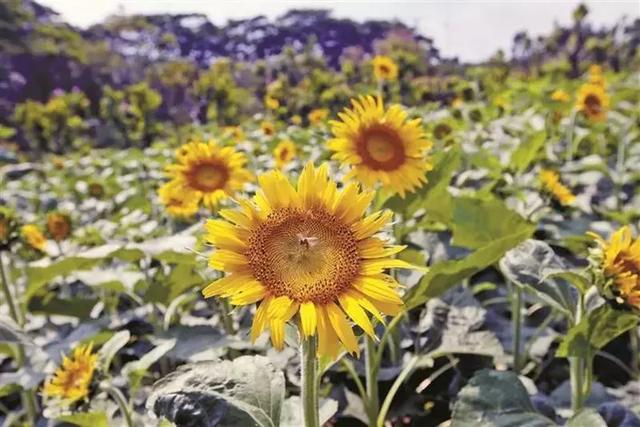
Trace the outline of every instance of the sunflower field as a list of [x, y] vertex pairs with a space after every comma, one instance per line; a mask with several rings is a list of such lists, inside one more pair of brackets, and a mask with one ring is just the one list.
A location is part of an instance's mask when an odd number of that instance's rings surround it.
[[67, 24], [52, 10], [32, 0], [2, 0], [0, 9], [0, 423], [4, 426], [348, 427], [447, 426], [455, 427], [640, 426], [640, 17], [596, 30], [584, 5], [574, 11], [572, 24], [536, 38], [519, 32], [509, 53], [499, 52], [482, 64], [466, 64], [445, 56], [429, 38], [398, 22], [340, 20], [321, 10], [293, 11], [275, 20], [260, 18], [213, 26], [204, 15], [122, 15], [82, 30]]

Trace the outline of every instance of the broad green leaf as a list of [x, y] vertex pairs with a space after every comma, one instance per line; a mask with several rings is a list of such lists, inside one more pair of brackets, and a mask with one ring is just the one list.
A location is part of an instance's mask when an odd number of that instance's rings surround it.
[[69, 257], [44, 267], [30, 266], [26, 270], [28, 285], [22, 300], [26, 303], [44, 286], [49, 282], [59, 276], [66, 275], [74, 271], [83, 270], [89, 270], [102, 262], [102, 258]]
[[590, 359], [596, 351], [602, 348], [609, 342], [615, 338], [638, 324], [640, 318], [636, 313], [613, 309], [609, 304], [604, 304], [585, 314], [585, 315], [578, 324], [570, 328], [555, 354], [559, 357], [583, 357]]
[[453, 245], [475, 249], [483, 247], [501, 237], [521, 232], [533, 233], [535, 226], [516, 213], [508, 209], [502, 201], [495, 199], [488, 200], [470, 197], [462, 197], [453, 199], [453, 212], [451, 222], [451, 227], [453, 234]]
[[514, 151], [511, 156], [510, 164], [515, 172], [520, 173], [524, 172], [535, 159], [537, 155], [544, 146], [546, 141], [547, 136], [545, 131], [541, 131], [532, 135], [527, 139], [524, 140]]
[[215, 425], [223, 427], [240, 426], [279, 427], [285, 390], [284, 374], [273, 367], [268, 358], [261, 356], [241, 356], [233, 360], [199, 362], [180, 366], [177, 370], [155, 383], [146, 404], [148, 410], [152, 410], [158, 417], [163, 416], [172, 421], [179, 419], [187, 419], [198, 425]]
[[505, 371], [504, 372], [483, 370], [474, 376], [460, 392], [453, 409], [451, 427], [510, 427], [514, 426], [523, 427], [555, 427], [556, 423], [535, 411], [526, 389], [514, 373]]
[[447, 151], [440, 152], [433, 156], [434, 167], [426, 176], [428, 182], [416, 192], [406, 195], [404, 199], [397, 195], [387, 200], [384, 206], [397, 212], [402, 212], [411, 217], [418, 209], [423, 208], [436, 220], [445, 220], [450, 216], [446, 208], [448, 199], [452, 198], [446, 190], [453, 174], [460, 165], [461, 161], [461, 153], [459, 148], [455, 147]]
[[75, 426], [82, 427], [109, 427], [109, 420], [105, 412], [99, 411], [94, 412], [78, 412], [71, 414], [58, 417], [57, 421], [71, 424]]
[[590, 408], [586, 408], [581, 410], [576, 414], [571, 417], [567, 422], [566, 427], [607, 427], [607, 424], [603, 418], [598, 413], [595, 409]]
[[477, 250], [466, 257], [458, 260], [447, 260], [431, 266], [428, 272], [417, 285], [408, 290], [405, 300], [408, 308], [413, 308], [424, 303], [428, 299], [440, 295], [466, 278], [497, 262], [505, 252], [529, 237], [531, 230], [528, 228], [516, 233], [498, 239]]
[[28, 310], [32, 313], [41, 313], [51, 315], [55, 314], [76, 317], [80, 319], [88, 319], [93, 308], [99, 299], [75, 298], [65, 299], [47, 296], [46, 298], [32, 298], [29, 303]]
[[582, 272], [576, 271], [564, 270], [566, 271], [552, 271], [546, 274], [543, 278], [543, 280], [554, 279], [558, 278], [566, 281], [573, 285], [577, 290], [583, 294], [587, 294], [586, 293], [592, 285], [592, 283]]

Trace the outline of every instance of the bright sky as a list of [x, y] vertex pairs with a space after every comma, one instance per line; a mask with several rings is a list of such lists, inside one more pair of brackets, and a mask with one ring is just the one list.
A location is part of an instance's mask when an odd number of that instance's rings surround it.
[[[187, 13], [196, 12], [206, 14], [213, 23], [220, 25], [231, 19], [245, 18], [263, 15], [273, 18], [293, 8], [321, 8], [332, 9], [334, 17], [349, 18], [359, 21], [370, 19], [397, 19], [418, 29], [422, 34], [434, 38], [436, 45], [445, 56], [457, 56], [464, 61], [474, 61], [486, 59], [500, 47], [508, 53], [513, 35], [518, 31], [527, 30], [531, 35], [546, 34], [551, 30], [554, 22], [565, 24], [571, 23], [571, 13], [579, 2], [578, 0], [535, 0], [523, 1], [495, 0], [415, 1], [343, 0], [337, 1], [315, 0], [261, 1], [257, 0], [111, 0], [39, 0], [43, 4], [59, 12], [67, 22], [83, 27], [99, 22], [107, 16], [116, 12], [152, 14], [157, 13]], [[629, 22], [640, 16], [640, 0], [585, 0], [590, 11], [588, 19], [597, 26], [610, 25], [626, 14]]]

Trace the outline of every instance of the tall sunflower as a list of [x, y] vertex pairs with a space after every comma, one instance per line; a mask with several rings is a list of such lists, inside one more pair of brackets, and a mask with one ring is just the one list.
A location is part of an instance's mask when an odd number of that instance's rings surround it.
[[47, 379], [43, 388], [43, 393], [45, 397], [59, 399], [65, 403], [72, 403], [86, 397], [89, 393], [89, 389], [97, 363], [98, 355], [92, 352], [92, 342], [90, 344], [76, 347], [72, 353], [71, 357], [65, 356], [60, 367], [56, 370], [54, 374]]
[[380, 55], [374, 57], [372, 62], [374, 75], [377, 80], [381, 80], [392, 81], [396, 80], [398, 76], [398, 67], [391, 57]]
[[640, 237], [633, 241], [632, 232], [630, 226], [625, 226], [615, 231], [608, 242], [595, 233], [588, 233], [598, 244], [598, 248], [591, 253], [591, 259], [595, 262], [597, 270], [602, 274], [604, 280], [603, 287], [606, 296], [614, 299], [620, 303], [625, 303], [640, 310]]
[[295, 158], [297, 151], [295, 144], [290, 140], [284, 140], [278, 144], [275, 148], [273, 152], [274, 157], [276, 162], [276, 166], [281, 169]]
[[610, 103], [609, 98], [604, 89], [603, 86], [595, 84], [583, 84], [579, 90], [577, 98], [576, 107], [579, 111], [583, 112], [588, 119], [594, 122], [600, 122], [605, 120]]
[[349, 352], [359, 354], [359, 348], [348, 317], [372, 337], [374, 331], [367, 312], [382, 321], [382, 314], [395, 315], [402, 310], [403, 304], [395, 289], [399, 285], [385, 270], [392, 268], [414, 268], [409, 263], [390, 257], [402, 250], [404, 246], [391, 246], [376, 235], [392, 217], [392, 212], [379, 212], [363, 216], [374, 196], [373, 192], [361, 192], [355, 183], [347, 184], [341, 191], [328, 176], [327, 163], [317, 169], [310, 163], [304, 167], [295, 189], [280, 171], [273, 171], [259, 177], [260, 189], [252, 201], [242, 200], [238, 209], [219, 211], [224, 220], [208, 220], [206, 240], [216, 248], [209, 261], [210, 267], [228, 274], [205, 287], [203, 293], [206, 298], [216, 296], [229, 298], [233, 305], [246, 305], [259, 302], [250, 334], [254, 341], [265, 329], [270, 329], [272, 342], [276, 348], [283, 348], [285, 324], [297, 314], [302, 335], [306, 337], [318, 335], [320, 355], [336, 356], [341, 342]]
[[158, 192], [159, 197], [167, 212], [172, 216], [186, 218], [193, 216], [198, 212], [200, 198], [198, 196], [194, 191], [190, 191], [173, 181], [171, 181], [161, 186]]
[[425, 138], [420, 119], [408, 120], [406, 112], [397, 104], [385, 109], [381, 98], [368, 96], [352, 100], [352, 109], [345, 108], [344, 112], [339, 113], [340, 121], [330, 121], [334, 138], [328, 142], [328, 148], [336, 153], [332, 157], [352, 167], [347, 178], [354, 177], [369, 188], [380, 182], [384, 188], [399, 193], [401, 197], [426, 183], [425, 173], [433, 168], [426, 154], [433, 144]]
[[[243, 153], [235, 151], [233, 147], [221, 147], [212, 141], [207, 143], [199, 142], [193, 142], [186, 144], [177, 151], [177, 163], [170, 165], [166, 168], [168, 175], [173, 179], [169, 184], [175, 188], [183, 189], [185, 195], [189, 194], [200, 203], [212, 210], [224, 199], [232, 195], [243, 188], [246, 183], [251, 181], [255, 178], [245, 167], [247, 159]], [[166, 194], [170, 191], [167, 187], [163, 187]]]

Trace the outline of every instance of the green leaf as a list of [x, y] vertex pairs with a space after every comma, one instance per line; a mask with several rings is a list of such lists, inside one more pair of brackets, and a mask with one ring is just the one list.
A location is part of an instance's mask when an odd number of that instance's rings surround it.
[[466, 257], [458, 260], [447, 260], [434, 265], [418, 284], [409, 290], [405, 299], [408, 309], [413, 308], [424, 303], [428, 299], [440, 295], [466, 278], [497, 262], [505, 252], [529, 237], [531, 230], [527, 229], [498, 239], [477, 250]]
[[583, 357], [589, 359], [600, 349], [613, 339], [637, 325], [639, 320], [639, 316], [632, 312], [613, 309], [609, 304], [604, 304], [589, 312], [584, 316], [578, 324], [570, 328], [560, 345], [555, 356], [562, 357]]
[[29, 336], [23, 331], [21, 327], [17, 324], [10, 318], [4, 315], [0, 315], [0, 342], [16, 343], [20, 343], [26, 345], [33, 345], [33, 343]]
[[554, 422], [535, 411], [526, 389], [514, 373], [483, 370], [474, 376], [460, 392], [453, 409], [451, 427], [546, 427], [557, 426]]
[[501, 237], [521, 232], [533, 233], [535, 226], [527, 221], [517, 213], [509, 210], [503, 202], [497, 199], [482, 199], [471, 197], [454, 198], [453, 204], [452, 227], [454, 245], [467, 247], [473, 249], [481, 248]]
[[510, 164], [515, 172], [520, 173], [524, 172], [535, 159], [542, 147], [544, 147], [546, 140], [546, 131], [541, 131], [534, 134], [528, 139], [522, 142], [514, 151], [511, 156]]
[[411, 217], [418, 209], [424, 208], [431, 217], [435, 220], [446, 222], [450, 216], [449, 201], [451, 197], [447, 190], [450, 181], [453, 174], [461, 163], [461, 152], [459, 148], [455, 147], [447, 151], [442, 151], [433, 156], [434, 167], [426, 176], [428, 182], [416, 192], [406, 195], [404, 199], [397, 195], [387, 200], [384, 206], [397, 212], [402, 212]]
[[101, 348], [99, 352], [100, 362], [102, 366], [102, 372], [108, 372], [112, 360], [119, 350], [125, 346], [128, 342], [131, 336], [130, 332], [127, 330], [122, 330], [113, 335]]
[[241, 356], [233, 360], [199, 362], [180, 366], [177, 370], [155, 383], [146, 404], [148, 410], [152, 410], [159, 417], [163, 416], [173, 422], [176, 418], [189, 419], [194, 425], [241, 426], [279, 427], [285, 390], [284, 375], [271, 364], [268, 358], [261, 356]]
[[566, 281], [573, 285], [577, 290], [583, 294], [587, 294], [586, 293], [592, 285], [592, 282], [582, 272], [576, 271], [570, 271], [566, 270], [564, 271], [552, 271], [545, 275], [542, 280], [555, 279], [561, 279]]
[[126, 364], [123, 368], [123, 374], [129, 378], [130, 385], [132, 390], [136, 390], [140, 384], [140, 382], [145, 375], [149, 368], [175, 346], [176, 340], [170, 340], [162, 343], [147, 353], [138, 360]]
[[74, 271], [81, 270], [89, 270], [102, 262], [102, 258], [69, 257], [44, 267], [31, 266], [26, 268], [26, 273], [28, 281], [28, 285], [22, 300], [26, 303], [44, 286], [49, 282], [59, 276], [66, 275]]
[[93, 308], [98, 301], [98, 299], [77, 298], [65, 299], [49, 296], [45, 298], [32, 298], [29, 303], [28, 310], [32, 313], [41, 313], [51, 315], [62, 315], [76, 317], [80, 319], [88, 319]]
[[586, 408], [581, 410], [569, 419], [566, 425], [568, 427], [607, 427], [607, 424], [603, 418], [598, 413], [595, 409], [590, 408]]
[[80, 427], [109, 427], [109, 420], [105, 412], [101, 411], [97, 411], [95, 412], [77, 412], [72, 414], [60, 416], [56, 420], [60, 422], [65, 422]]

